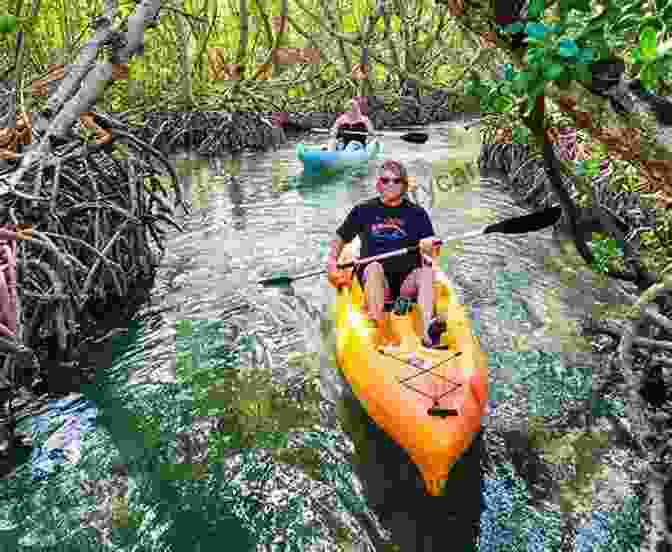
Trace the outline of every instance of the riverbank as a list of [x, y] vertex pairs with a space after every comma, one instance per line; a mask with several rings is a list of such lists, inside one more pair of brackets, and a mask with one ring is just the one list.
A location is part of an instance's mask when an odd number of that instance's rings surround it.
[[[657, 310], [659, 319], [647, 317], [635, 328], [634, 347], [625, 341], [631, 322], [624, 316], [617, 316], [596, 305], [586, 313], [580, 332], [601, 360], [593, 373], [593, 394], [597, 397], [622, 399], [626, 404], [620, 413], [610, 412], [605, 417], [612, 427], [608, 431], [617, 436], [617, 442], [641, 462], [641, 482], [638, 491], [642, 520], [642, 544], [646, 550], [666, 550], [672, 540], [672, 471], [670, 467], [672, 460], [672, 357], [669, 351], [672, 334], [662, 323], [672, 318], [672, 311], [665, 309]], [[512, 144], [493, 144], [483, 146], [480, 163], [482, 177], [505, 182], [518, 203], [533, 211], [557, 203], [544, 173], [543, 162], [539, 159], [530, 159], [528, 147]], [[656, 211], [643, 205], [638, 193], [612, 192], [613, 198], [605, 198], [614, 213], [630, 225], [656, 223]], [[585, 233], [605, 231], [589, 210], [583, 210]], [[619, 282], [629, 305], [634, 304], [640, 294], [631, 282]], [[564, 219], [555, 232], [557, 240], [568, 244], [569, 228]], [[572, 255], [568, 254], [566, 258], [556, 260], [557, 268], [569, 276], [573, 269], [566, 265]], [[586, 411], [585, 424], [595, 415]], [[580, 259], [572, 258], [578, 267], [584, 264]], [[640, 246], [635, 236], [635, 248]], [[570, 189], [571, 183], [564, 183]]]
[[[204, 156], [238, 153], [243, 150], [264, 151], [284, 143], [289, 136], [297, 136], [314, 128], [326, 129], [331, 127], [340, 113], [311, 112], [307, 113], [276, 113], [272, 112], [246, 113], [213, 112], [201, 113], [191, 113], [173, 112], [155, 113], [145, 114], [144, 125], [133, 130], [135, 135], [166, 152], [173, 152], [179, 149], [188, 149]], [[405, 103], [403, 109], [396, 111], [386, 110], [383, 100], [377, 97], [368, 98], [368, 105], [365, 111], [377, 130], [391, 129], [408, 126], [423, 126], [431, 123], [467, 120], [471, 121], [479, 117], [478, 113], [455, 113], [450, 109], [452, 92], [440, 89], [421, 97], [418, 102]]]

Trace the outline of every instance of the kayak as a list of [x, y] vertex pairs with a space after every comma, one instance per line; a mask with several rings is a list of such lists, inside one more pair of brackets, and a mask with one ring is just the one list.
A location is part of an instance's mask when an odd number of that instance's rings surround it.
[[298, 144], [296, 150], [297, 159], [303, 163], [304, 167], [304, 171], [312, 173], [326, 172], [335, 172], [366, 163], [377, 158], [382, 153], [383, 145], [378, 139], [368, 144], [365, 149], [350, 151], [341, 150], [337, 151], [327, 151], [318, 146], [307, 146], [302, 143]]
[[[488, 399], [488, 377], [487, 356], [480, 348], [478, 338], [474, 336], [466, 310], [459, 302], [451, 282], [435, 264], [435, 314], [447, 322], [439, 342], [446, 348], [428, 349], [422, 346], [419, 336], [421, 322], [414, 307], [406, 314], [391, 313], [392, 323], [402, 339], [400, 346], [376, 350], [372, 342], [372, 330], [362, 313], [364, 295], [356, 277], [351, 287], [339, 290], [335, 304], [336, 336], [336, 358], [339, 368], [352, 391], [372, 420], [407, 452], [421, 474], [427, 494], [440, 497], [453, 466], [471, 445], [481, 428], [481, 421]], [[339, 262], [344, 263], [353, 260], [353, 249], [349, 243], [344, 249]]]

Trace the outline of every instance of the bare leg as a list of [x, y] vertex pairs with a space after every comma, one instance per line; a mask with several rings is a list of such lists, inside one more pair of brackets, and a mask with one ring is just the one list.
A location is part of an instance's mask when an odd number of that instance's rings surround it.
[[370, 318], [379, 323], [384, 320], [385, 278], [383, 268], [381, 264], [377, 262], [373, 262], [368, 265], [365, 270], [365, 292], [368, 310]]
[[428, 332], [433, 313], [433, 269], [430, 267], [424, 267], [419, 269], [418, 282], [418, 297], [417, 301], [420, 315], [423, 322], [423, 337], [429, 338]]
[[421, 333], [422, 337], [429, 339], [428, 330], [433, 315], [434, 299], [433, 281], [434, 275], [432, 267], [427, 266], [416, 269], [406, 277], [401, 287], [401, 295], [406, 296], [410, 296], [417, 295], [417, 302], [419, 318], [422, 322]]
[[391, 322], [389, 314], [384, 312], [384, 307], [386, 286], [386, 282], [382, 265], [377, 262], [373, 262], [366, 267], [365, 272], [365, 293], [369, 318], [376, 323], [378, 330], [375, 337], [375, 342], [376, 346], [384, 346], [390, 344], [395, 345], [399, 345], [401, 341], [400, 337], [394, 331]]

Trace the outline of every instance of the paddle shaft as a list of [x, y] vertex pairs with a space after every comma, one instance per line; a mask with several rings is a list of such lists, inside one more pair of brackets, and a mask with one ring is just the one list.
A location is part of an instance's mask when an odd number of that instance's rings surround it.
[[[382, 260], [398, 256], [400, 256], [419, 250], [419, 245], [415, 246], [411, 246], [390, 252], [383, 254], [361, 259], [347, 263], [337, 265], [339, 269], [351, 268], [356, 265], [363, 265]], [[439, 246], [443, 241], [439, 240], [435, 242]]]

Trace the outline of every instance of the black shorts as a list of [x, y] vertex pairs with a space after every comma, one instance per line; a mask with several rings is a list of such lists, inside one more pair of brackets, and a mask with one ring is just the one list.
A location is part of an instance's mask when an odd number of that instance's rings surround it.
[[[390, 296], [385, 298], [387, 299], [393, 304], [400, 295], [401, 287], [406, 277], [412, 273], [414, 269], [402, 272], [398, 272], [384, 271], [384, 274], [390, 289]], [[364, 271], [366, 266], [356, 269], [355, 273], [363, 290], [365, 284]]]

